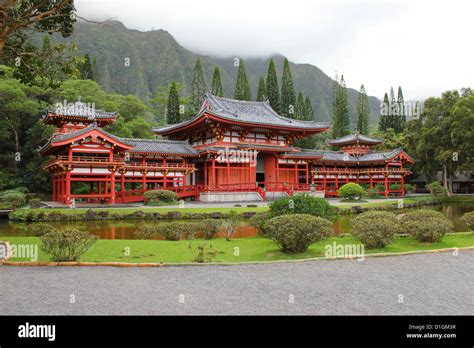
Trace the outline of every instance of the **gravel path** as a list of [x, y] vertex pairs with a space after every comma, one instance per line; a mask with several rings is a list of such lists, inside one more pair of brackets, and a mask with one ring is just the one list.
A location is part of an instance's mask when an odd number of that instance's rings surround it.
[[[24, 267], [0, 266], [0, 315], [34, 314], [117, 314], [292, 314], [335, 315], [365, 314], [474, 315], [474, 251], [462, 251], [455, 257], [451, 252], [392, 257], [368, 258], [361, 262], [355, 260], [315, 261], [253, 265], [144, 268], [86, 267]], [[74, 296], [75, 303], [69, 303]]]

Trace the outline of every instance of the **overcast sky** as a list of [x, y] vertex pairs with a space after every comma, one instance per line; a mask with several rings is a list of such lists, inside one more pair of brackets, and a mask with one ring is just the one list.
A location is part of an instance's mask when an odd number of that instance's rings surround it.
[[197, 53], [219, 56], [265, 57], [274, 53], [283, 54], [296, 63], [309, 63], [318, 67], [331, 77], [337, 72], [344, 75], [348, 86], [358, 89], [363, 82], [369, 94], [382, 98], [392, 85], [396, 88], [401, 84], [406, 99], [414, 100], [440, 94], [444, 90], [469, 86], [474, 87], [474, 59], [473, 28], [474, 1], [451, 0], [447, 1], [392, 1], [242, 0], [113, 0], [97, 1], [75, 0], [79, 15], [92, 19], [114, 18], [123, 22], [127, 27], [143, 31], [163, 29], [171, 33], [183, 47]]

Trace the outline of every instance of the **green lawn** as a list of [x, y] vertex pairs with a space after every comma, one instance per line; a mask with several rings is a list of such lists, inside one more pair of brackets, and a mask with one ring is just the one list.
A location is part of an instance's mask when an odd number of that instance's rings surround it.
[[[324, 256], [325, 248], [328, 244], [361, 244], [356, 237], [349, 236], [335, 237], [311, 245], [306, 253], [289, 255], [282, 253], [272, 241], [261, 237], [234, 239], [230, 242], [223, 239], [215, 239], [208, 241], [196, 240], [192, 242], [192, 249], [189, 249], [187, 241], [137, 240], [99, 240], [82, 256], [81, 261], [96, 262], [129, 262], [133, 263], [150, 262], [179, 263], [192, 262], [197, 254], [197, 246], [203, 242], [208, 245], [212, 245], [212, 249], [223, 252], [212, 260], [218, 262], [234, 262], [267, 261], [301, 259]], [[398, 237], [395, 242], [385, 248], [373, 249], [366, 249], [364, 253], [400, 252], [474, 246], [474, 233], [455, 233], [446, 235], [441, 243], [420, 243], [411, 237]], [[0, 237], [0, 240], [6, 240], [13, 244], [41, 244], [40, 239], [36, 237]], [[44, 254], [39, 246], [38, 261], [50, 261], [48, 255]], [[130, 250], [130, 256], [125, 256], [125, 250]], [[12, 259], [12, 261], [29, 261], [20, 259]]]

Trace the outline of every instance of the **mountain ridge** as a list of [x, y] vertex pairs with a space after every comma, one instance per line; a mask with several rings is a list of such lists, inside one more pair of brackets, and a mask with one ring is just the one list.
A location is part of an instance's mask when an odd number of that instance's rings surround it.
[[[100, 77], [100, 83], [107, 92], [134, 95], [146, 101], [161, 87], [175, 81], [184, 86], [183, 94], [189, 95], [195, 61], [200, 57], [208, 89], [211, 84], [213, 71], [216, 64], [220, 68], [224, 96], [232, 98], [238, 69], [234, 65], [235, 56], [225, 58], [193, 53], [180, 45], [171, 33], [163, 29], [144, 31], [127, 28], [121, 21], [111, 21], [103, 24], [95, 24], [79, 21], [72, 36], [66, 39], [58, 38], [52, 39], [76, 43], [79, 54], [87, 54], [96, 58]], [[296, 92], [302, 91], [304, 95], [310, 97], [316, 121], [330, 121], [332, 116], [332, 91], [334, 81], [318, 67], [308, 63], [294, 63], [289, 61]], [[266, 58], [248, 58], [244, 60], [253, 99], [256, 95], [260, 76], [266, 77], [269, 58], [274, 59], [280, 84], [284, 55], [274, 54]], [[348, 94], [349, 112], [352, 126], [356, 121], [356, 106], [358, 91], [347, 87]], [[369, 105], [372, 113], [371, 122], [377, 122], [381, 102], [375, 97], [369, 95]], [[128, 58], [129, 66], [125, 65]]]

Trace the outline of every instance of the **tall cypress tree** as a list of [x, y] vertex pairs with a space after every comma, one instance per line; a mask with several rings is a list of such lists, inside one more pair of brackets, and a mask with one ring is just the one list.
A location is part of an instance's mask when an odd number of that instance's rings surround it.
[[247, 75], [245, 69], [245, 67], [243, 59], [239, 59], [239, 64], [237, 78], [236, 86], [235, 88], [234, 99], [241, 100], [251, 100], [251, 95], [250, 88]]
[[199, 58], [197, 60], [194, 69], [193, 73], [192, 86], [191, 107], [193, 112], [197, 112], [203, 104], [207, 90], [207, 86], [205, 81], [201, 63]]
[[306, 97], [304, 107], [304, 114], [306, 115], [305, 120], [314, 120], [314, 113], [311, 102], [309, 98], [310, 97]]
[[46, 52], [50, 50], [51, 48], [50, 39], [48, 34], [44, 36], [43, 42], [43, 46], [42, 48], [43, 52]]
[[383, 102], [381, 108], [381, 112], [379, 122], [379, 131], [384, 132], [389, 128], [389, 119], [388, 119], [390, 111], [390, 105], [389, 98], [387, 93], [385, 93], [384, 96]]
[[363, 134], [368, 135], [369, 129], [369, 119], [370, 111], [369, 107], [368, 98], [364, 85], [361, 86], [358, 97], [357, 104], [357, 126], [356, 128], [359, 133]]
[[266, 83], [267, 85], [267, 95], [269, 102], [270, 106], [278, 113], [280, 112], [280, 97], [276, 72], [274, 60], [270, 58], [267, 77]]
[[406, 116], [404, 98], [401, 86], [399, 86], [398, 89], [397, 101], [398, 107], [398, 117], [396, 118], [395, 131], [397, 133], [399, 133], [403, 131], [405, 124], [406, 120]]
[[222, 85], [221, 81], [220, 70], [218, 66], [216, 66], [214, 70], [214, 72], [212, 82], [212, 91], [214, 95], [221, 97], [223, 97], [223, 92]]
[[342, 74], [340, 81], [336, 81], [334, 87], [333, 117], [333, 123], [332, 136], [335, 138], [341, 137], [348, 134], [350, 131], [350, 121], [349, 117], [348, 108], [347, 91], [345, 81]]
[[305, 113], [305, 102], [304, 97], [301, 91], [300, 91], [296, 100], [295, 111], [293, 118], [300, 120], [304, 120], [306, 116]]
[[267, 89], [265, 81], [265, 77], [261, 76], [259, 82], [258, 90], [257, 95], [257, 101], [266, 101], [267, 99]]
[[295, 118], [295, 107], [296, 99], [294, 87], [288, 59], [285, 58], [282, 75], [281, 90], [281, 101], [280, 105], [281, 115], [292, 118]]
[[170, 87], [167, 105], [167, 123], [169, 124], [173, 124], [180, 123], [181, 121], [181, 116], [179, 110], [179, 97], [177, 87], [175, 82], [173, 82]]

